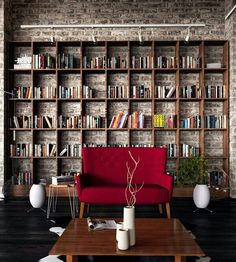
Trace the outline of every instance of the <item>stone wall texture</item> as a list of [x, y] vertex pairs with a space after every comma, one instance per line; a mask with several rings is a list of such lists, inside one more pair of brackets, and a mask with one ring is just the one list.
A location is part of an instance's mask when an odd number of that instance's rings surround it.
[[[6, 39], [21, 41], [49, 41], [52, 34], [57, 41], [76, 40], [90, 41], [92, 33], [96, 34], [97, 40], [138, 40], [138, 29], [131, 28], [123, 29], [71, 29], [21, 29], [20, 26], [26, 24], [105, 24], [122, 23], [126, 24], [179, 23], [206, 23], [206, 27], [202, 28], [190, 28], [191, 39], [230, 39], [230, 126], [230, 162], [231, 184], [231, 196], [236, 198], [236, 160], [236, 144], [235, 140], [236, 128], [236, 120], [235, 116], [236, 108], [236, 90], [235, 86], [236, 80], [236, 60], [234, 59], [236, 50], [235, 39], [235, 32], [236, 12], [225, 22], [225, 14], [232, 8], [235, 3], [233, 0], [168, 0], [135, 0], [131, 1], [127, 0], [49, 0], [34, 0], [30, 1], [26, 0], [2, 0], [0, 6], [0, 87], [4, 87], [4, 65], [1, 61], [4, 61], [4, 38], [4, 31]], [[142, 29], [142, 33], [144, 40], [170, 40], [183, 39], [188, 31], [183, 28], [158, 28]], [[0, 145], [3, 149], [4, 133], [4, 117], [3, 104], [4, 100], [2, 96], [0, 98]], [[87, 133], [84, 140], [88, 143], [92, 143], [96, 137], [103, 143], [107, 143], [103, 133], [92, 131]], [[131, 143], [144, 143], [150, 134], [133, 131], [131, 135]], [[3, 181], [4, 167], [4, 156], [0, 154], [0, 186]], [[108, 139], [117, 142], [123, 132], [116, 132], [108, 135]], [[171, 78], [164, 80], [157, 78], [157, 83], [172, 82]], [[98, 89], [103, 85], [104, 79], [99, 78]], [[108, 79], [112, 85], [116, 81], [116, 77]], [[189, 107], [187, 104], [182, 113], [184, 116]], [[126, 143], [127, 136], [125, 135], [122, 142]], [[37, 162], [38, 166], [43, 168], [40, 161]], [[212, 140], [211, 134], [206, 139]], [[88, 84], [93, 80], [88, 78]], [[190, 139], [191, 134], [185, 138]], [[213, 140], [217, 141], [218, 135]], [[135, 77], [131, 79], [135, 83]], [[215, 150], [215, 148], [209, 148], [209, 150]], [[63, 162], [62, 167], [67, 166]], [[183, 84], [186, 79], [182, 79]], [[174, 144], [174, 134], [172, 139]], [[1, 15], [5, 12], [5, 16]], [[86, 110], [91, 111], [87, 107]], [[160, 109], [165, 111], [165, 108]], [[149, 81], [144, 79], [142, 81]]]
[[[226, 37], [230, 43], [230, 70], [230, 86], [229, 95], [230, 99], [229, 116], [230, 121], [229, 123], [230, 127], [229, 146], [229, 165], [230, 181], [231, 197], [236, 197], [236, 160], [236, 58], [235, 60], [236, 54], [236, 35], [235, 31], [236, 27], [236, 15], [234, 12], [227, 20], [225, 24], [225, 29]], [[227, 14], [236, 3], [235, 1], [226, 1], [226, 12]]]

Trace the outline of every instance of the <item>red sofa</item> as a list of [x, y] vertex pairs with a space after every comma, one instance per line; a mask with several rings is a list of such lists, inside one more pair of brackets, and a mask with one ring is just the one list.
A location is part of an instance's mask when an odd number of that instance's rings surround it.
[[134, 174], [132, 184], [141, 185], [144, 181], [144, 187], [136, 194], [136, 204], [155, 204], [159, 204], [159, 209], [162, 214], [162, 203], [166, 206], [167, 217], [170, 218], [170, 206], [169, 204], [171, 199], [173, 186], [173, 180], [172, 176], [166, 174], [166, 157], [167, 155], [166, 148], [137, 148], [125, 147], [121, 148], [113, 147], [98, 147], [94, 148], [82, 148], [83, 170], [83, 174], [77, 177], [76, 183], [80, 202], [80, 218], [84, 217], [83, 216], [85, 204], [127, 204], [125, 196], [125, 188], [127, 184], [127, 171], [126, 162], [128, 161], [129, 166], [133, 166], [133, 162], [129, 154], [129, 150], [136, 161], [140, 157], [140, 161]]

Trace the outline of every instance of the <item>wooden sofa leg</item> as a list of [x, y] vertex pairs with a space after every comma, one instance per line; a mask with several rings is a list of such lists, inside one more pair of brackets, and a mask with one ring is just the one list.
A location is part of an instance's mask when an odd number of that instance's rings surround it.
[[160, 214], [163, 214], [163, 209], [162, 204], [158, 204]]
[[166, 207], [166, 211], [168, 219], [172, 218], [171, 217], [170, 209], [170, 205], [168, 201], [165, 205]]
[[84, 210], [85, 204], [86, 203], [82, 202], [80, 204], [80, 209], [79, 218], [83, 218]]

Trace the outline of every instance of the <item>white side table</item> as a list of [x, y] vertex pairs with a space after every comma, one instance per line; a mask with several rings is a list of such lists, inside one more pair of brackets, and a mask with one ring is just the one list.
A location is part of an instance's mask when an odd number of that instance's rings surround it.
[[[49, 187], [48, 199], [47, 210], [47, 219], [50, 217], [51, 207], [53, 212], [56, 212], [57, 199], [58, 195], [58, 191], [61, 189], [67, 189], [69, 202], [70, 206], [71, 216], [73, 218], [75, 218], [75, 213], [77, 212], [78, 214], [78, 199], [76, 185], [74, 184], [58, 185], [50, 184]], [[70, 191], [70, 190], [72, 189], [72, 195]]]

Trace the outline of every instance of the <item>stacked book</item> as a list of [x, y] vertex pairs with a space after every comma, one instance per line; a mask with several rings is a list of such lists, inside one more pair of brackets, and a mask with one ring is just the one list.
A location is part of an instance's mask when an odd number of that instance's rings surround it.
[[61, 176], [52, 176], [52, 184], [54, 185], [73, 184], [74, 182], [74, 174], [73, 176], [71, 175], [63, 175]]

